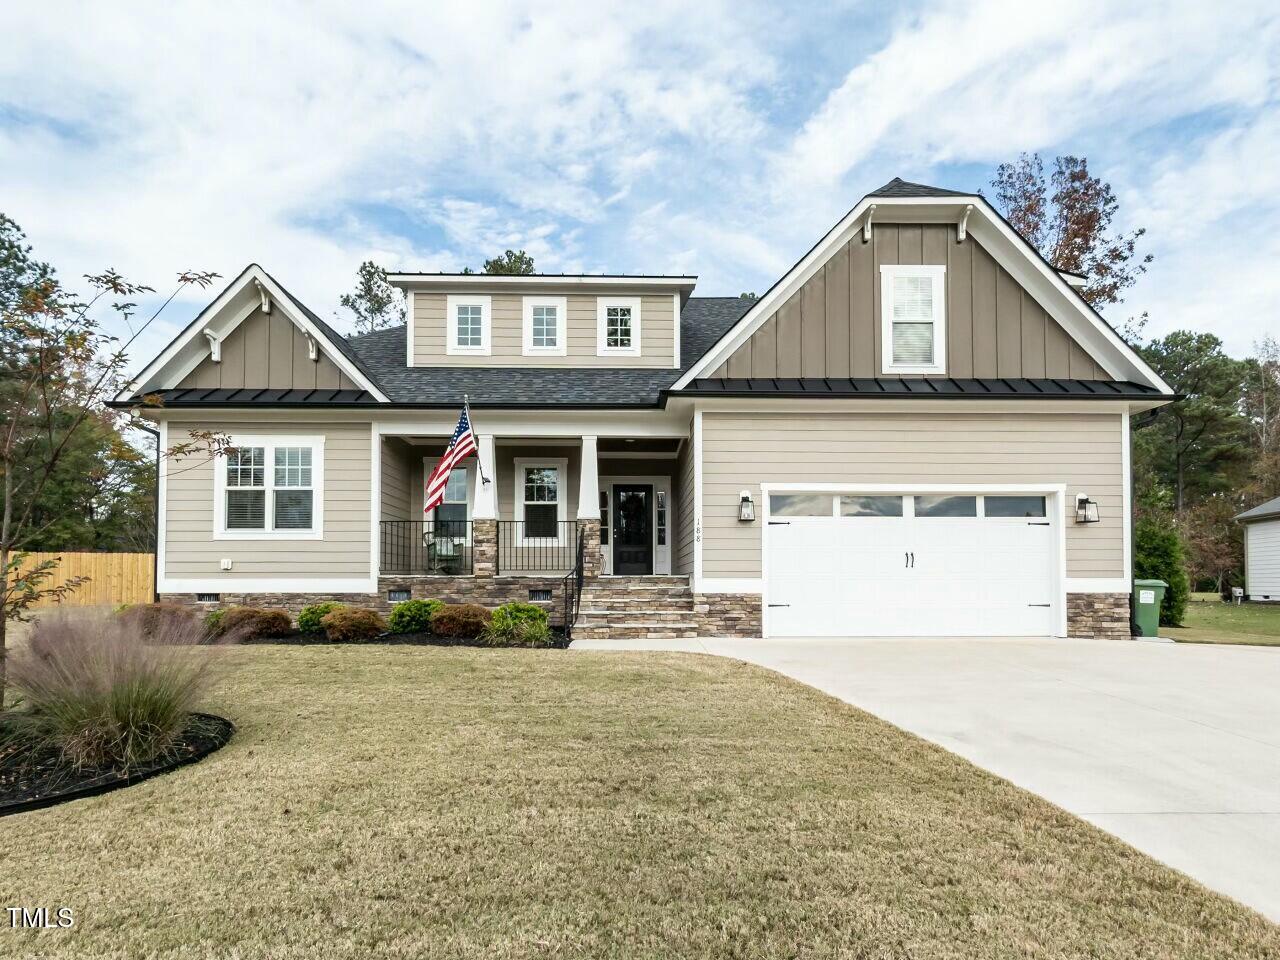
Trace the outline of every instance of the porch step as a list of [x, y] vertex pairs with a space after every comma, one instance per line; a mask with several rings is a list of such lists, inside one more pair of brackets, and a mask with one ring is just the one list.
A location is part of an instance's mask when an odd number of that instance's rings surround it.
[[698, 632], [695, 623], [662, 623], [628, 622], [610, 625], [585, 625], [580, 621], [573, 629], [573, 638], [586, 640], [609, 639], [654, 639], [697, 638]]
[[693, 611], [691, 606], [687, 609], [657, 608], [641, 608], [629, 606], [625, 608], [590, 609], [580, 608], [576, 628], [587, 626], [620, 626], [636, 622], [670, 624], [687, 624], [693, 621]]
[[698, 634], [692, 594], [687, 576], [619, 576], [593, 578], [584, 584], [577, 621], [573, 630], [574, 637], [584, 639], [656, 639], [695, 638]]

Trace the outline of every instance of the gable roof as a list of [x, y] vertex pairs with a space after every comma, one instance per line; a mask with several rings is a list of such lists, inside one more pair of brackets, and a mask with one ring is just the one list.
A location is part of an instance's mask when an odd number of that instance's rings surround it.
[[1114, 379], [1152, 386], [1163, 396], [1173, 397], [1173, 390], [1080, 295], [1078, 291], [980, 195], [961, 193], [895, 179], [865, 197], [826, 233], [791, 269], [761, 296], [736, 325], [674, 384], [672, 391], [685, 390], [691, 382], [712, 372], [759, 329], [773, 313], [809, 280], [841, 245], [850, 241], [856, 232], [877, 221], [904, 222], [962, 222], [987, 251]]
[[1280, 519], [1280, 496], [1239, 514], [1234, 519], [1249, 522], [1276, 517]]

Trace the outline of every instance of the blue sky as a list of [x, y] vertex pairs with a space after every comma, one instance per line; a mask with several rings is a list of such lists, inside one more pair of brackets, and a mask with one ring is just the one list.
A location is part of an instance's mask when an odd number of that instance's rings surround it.
[[[1280, 324], [1280, 20], [1272, 4], [1138, 3], [688, 3], [425, 4], [368, 2], [358, 5], [293, 3], [9, 5], [0, 13], [0, 209], [24, 226], [38, 252], [69, 280], [109, 266], [161, 290], [181, 268], [212, 269], [228, 277], [257, 261], [327, 318], [364, 258], [402, 269], [458, 269], [512, 247], [528, 249], [543, 271], [696, 273], [704, 296], [765, 289], [865, 192], [896, 176], [962, 189], [985, 188], [995, 165], [1024, 151], [1083, 154], [1117, 189], [1125, 226], [1147, 226], [1153, 269], [1108, 317], [1117, 324], [1145, 309], [1153, 334], [1184, 326], [1214, 332], [1238, 355]], [[144, 361], [197, 312], [206, 297], [194, 294], [172, 306], [134, 351]]]

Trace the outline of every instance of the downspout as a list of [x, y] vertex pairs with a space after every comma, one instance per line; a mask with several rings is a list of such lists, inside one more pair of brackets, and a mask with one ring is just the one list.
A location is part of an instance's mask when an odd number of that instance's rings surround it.
[[154, 468], [153, 525], [153, 602], [159, 603], [158, 582], [158, 551], [160, 531], [159, 503], [160, 481], [160, 460], [162, 453], [160, 446], [160, 435], [159, 431], [138, 423], [138, 428], [152, 435], [156, 442], [156, 454]]
[[[1135, 431], [1151, 425], [1157, 418], [1162, 408], [1156, 408], [1134, 416], [1130, 416], [1129, 445], [1129, 511], [1130, 541], [1129, 546], [1131, 575], [1136, 577], [1136, 549], [1137, 531], [1135, 519], [1136, 499], [1136, 490], [1134, 476], [1133, 435]], [[1134, 605], [1131, 601], [1129, 607], [1130, 637], [1140, 637]], [[1131, 598], [1134, 587], [1132, 581], [1129, 585]]]

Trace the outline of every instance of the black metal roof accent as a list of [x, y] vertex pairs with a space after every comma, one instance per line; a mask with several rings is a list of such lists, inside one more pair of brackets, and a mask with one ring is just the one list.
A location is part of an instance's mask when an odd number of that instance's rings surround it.
[[684, 394], [734, 396], [779, 396], [802, 397], [827, 396], [862, 397], [919, 397], [1063, 399], [1142, 399], [1164, 396], [1156, 388], [1132, 382], [1048, 379], [1002, 378], [887, 377], [883, 378], [707, 378], [695, 380], [682, 390], [668, 392], [669, 397]]
[[306, 389], [222, 388], [177, 388], [155, 391], [146, 396], [158, 398], [155, 406], [164, 408], [226, 406], [243, 407], [265, 406], [278, 407], [363, 407], [380, 403], [365, 390], [324, 388]]

